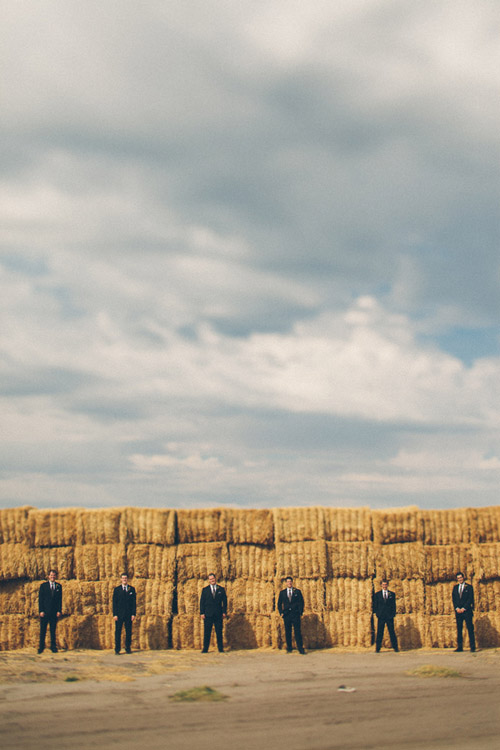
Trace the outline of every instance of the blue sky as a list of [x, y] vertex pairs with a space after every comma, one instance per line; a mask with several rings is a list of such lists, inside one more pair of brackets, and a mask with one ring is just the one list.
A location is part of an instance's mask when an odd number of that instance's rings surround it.
[[289, 0], [153, 2], [2, 1], [1, 237], [0, 506], [31, 504], [41, 507], [130, 505], [183, 507], [308, 505], [457, 507], [497, 504], [500, 470], [499, 69], [499, 4], [487, 0], [413, 3], [373, 0], [305, 3]]

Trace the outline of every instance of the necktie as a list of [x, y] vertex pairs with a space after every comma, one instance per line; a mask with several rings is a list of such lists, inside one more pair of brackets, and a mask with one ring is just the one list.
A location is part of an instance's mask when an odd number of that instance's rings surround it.
[[463, 591], [463, 584], [460, 584], [459, 589], [459, 593], [460, 597], [462, 597]]
[[384, 591], [383, 595], [385, 600], [387, 599], [387, 591], [384, 590]]
[[215, 593], [216, 589], [215, 586], [213, 586], [211, 587], [212, 591], [212, 595], [214, 599], [215, 597]]
[[288, 598], [290, 602], [292, 598], [292, 589], [289, 589], [288, 592]]

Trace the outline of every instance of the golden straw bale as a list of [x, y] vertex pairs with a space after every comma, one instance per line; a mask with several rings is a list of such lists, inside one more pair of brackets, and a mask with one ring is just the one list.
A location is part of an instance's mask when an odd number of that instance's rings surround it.
[[49, 510], [32, 509], [28, 511], [28, 538], [30, 546], [41, 547], [64, 547], [74, 545], [76, 538], [76, 523], [77, 509]]
[[190, 579], [195, 578], [206, 580], [209, 573], [214, 573], [217, 579], [226, 579], [229, 571], [229, 560], [227, 544], [220, 542], [214, 542], [210, 543], [186, 544], [179, 544], [176, 548], [177, 570], [177, 581], [183, 583]]
[[173, 605], [174, 584], [173, 580], [157, 580], [134, 578], [132, 583], [136, 589], [137, 605], [137, 616], [159, 616], [167, 619], [171, 618]]
[[27, 558], [28, 548], [25, 544], [17, 543], [5, 543], [0, 545], [0, 580], [6, 580], [19, 579], [27, 577]]
[[93, 648], [93, 618], [89, 615], [84, 616], [76, 615], [62, 617], [57, 628], [56, 639], [59, 649]]
[[120, 575], [126, 571], [126, 552], [125, 545], [121, 544], [86, 544], [74, 548], [75, 566], [75, 577], [80, 580], [86, 580], [95, 581], [109, 579], [116, 579], [118, 585]]
[[453, 615], [454, 611], [452, 601], [452, 592], [453, 584], [449, 582], [439, 582], [435, 583], [425, 584], [424, 590], [425, 602], [425, 612], [430, 615]]
[[249, 614], [239, 613], [228, 616], [224, 629], [224, 641], [227, 646], [232, 649], [243, 649], [268, 648], [272, 646], [271, 622], [271, 616], [264, 614]]
[[[177, 611], [179, 614], [200, 615], [200, 598], [202, 589], [207, 585], [207, 581], [202, 579], [192, 579], [177, 583]], [[220, 580], [220, 585], [225, 586], [224, 582]]]
[[410, 507], [387, 510], [376, 510], [371, 513], [373, 532], [373, 539], [375, 544], [379, 545], [399, 543], [418, 542], [422, 540], [422, 527], [420, 519], [418, 506], [411, 506]]
[[73, 547], [56, 547], [50, 548], [38, 547], [28, 548], [26, 555], [26, 576], [32, 580], [47, 580], [50, 569], [55, 569], [58, 579], [68, 579], [73, 577], [74, 556], [73, 551]]
[[370, 541], [372, 537], [372, 529], [371, 512], [369, 508], [365, 507], [359, 508], [324, 508], [325, 528], [326, 539], [330, 541], [343, 542], [351, 542]]
[[355, 647], [369, 647], [371, 644], [371, 616], [370, 612], [328, 612], [323, 616], [323, 620], [329, 643], [334, 646]]
[[[80, 615], [109, 614], [112, 610], [112, 596], [113, 588], [117, 585], [117, 581], [84, 581], [70, 580], [62, 583], [62, 608], [63, 614], [72, 615]], [[25, 588], [26, 600], [26, 614], [31, 617], [38, 615], [38, 598], [39, 588], [42, 581], [34, 581], [26, 584]]]
[[23, 648], [25, 637], [25, 619], [24, 615], [12, 614], [0, 614], [0, 651], [5, 651]]
[[[452, 613], [451, 615], [432, 615], [427, 617], [427, 625], [428, 627], [426, 635], [427, 639], [426, 646], [434, 648], [455, 648], [457, 643], [456, 619]], [[464, 645], [468, 645], [468, 634], [464, 625]]]
[[168, 636], [169, 622], [168, 618], [159, 615], [149, 614], [139, 617], [134, 623], [132, 629], [132, 652], [137, 649], [144, 650], [151, 650], [166, 649], [168, 646]]
[[226, 586], [226, 590], [228, 599], [228, 614], [271, 614], [274, 609], [274, 586], [272, 582], [256, 580], [250, 581], [243, 579], [239, 579], [234, 581], [230, 581]]
[[324, 539], [326, 535], [325, 522], [325, 509], [321, 507], [307, 507], [305, 508], [277, 508], [273, 509], [275, 542], [290, 542], [313, 541]]
[[389, 584], [389, 589], [395, 592], [396, 598], [396, 610], [398, 614], [402, 614], [423, 613], [425, 608], [424, 599], [424, 582], [420, 579], [392, 579]]
[[500, 506], [489, 507], [472, 509], [468, 509], [467, 513], [471, 530], [471, 539], [479, 543], [491, 543], [500, 542]]
[[0, 509], [0, 544], [9, 543], [26, 543], [28, 532], [28, 513], [32, 508], [29, 506], [22, 506], [24, 507]]
[[[91, 619], [91, 644], [87, 647], [96, 649], [107, 650], [114, 649], [114, 638], [115, 624], [111, 615], [94, 615]], [[134, 640], [134, 631], [137, 627], [137, 623], [134, 623], [132, 628], [133, 638]], [[124, 641], [124, 634], [122, 630], [122, 644]]]
[[500, 543], [472, 544], [473, 566], [476, 579], [483, 580], [490, 580], [500, 578]]
[[328, 578], [361, 578], [359, 579], [371, 578], [375, 572], [375, 567], [373, 545], [369, 543], [359, 542], [327, 542], [328, 566]]
[[374, 546], [375, 568], [375, 577], [377, 581], [385, 577], [389, 579], [404, 579], [421, 578], [425, 570], [425, 557], [423, 544], [418, 542], [413, 543], [395, 544]]
[[26, 605], [26, 599], [23, 581], [2, 581], [0, 584], [0, 613], [5, 615], [16, 614], [24, 614]]
[[[428, 628], [427, 619], [422, 613], [416, 613], [412, 614], [406, 614], [398, 615], [395, 619], [394, 624], [400, 650], [406, 650], [422, 648], [428, 641]], [[391, 647], [389, 635], [386, 628], [383, 641], [383, 646], [389, 648]]]
[[482, 613], [474, 618], [475, 634], [477, 643], [480, 648], [489, 648], [494, 647], [498, 648], [500, 645], [500, 613], [491, 611], [487, 613]]
[[[314, 613], [319, 613], [324, 612], [326, 608], [325, 603], [325, 583], [323, 579], [311, 579], [294, 577], [293, 584], [294, 587], [301, 590], [304, 600], [305, 612]], [[276, 579], [275, 584], [275, 589], [274, 594], [275, 604], [276, 608], [280, 591], [286, 588], [286, 581], [282, 579]]]
[[127, 566], [129, 577], [152, 578], [167, 580], [173, 580], [175, 576], [175, 562], [176, 552], [175, 547], [167, 547], [151, 544], [136, 544], [127, 546]]
[[255, 510], [229, 509], [225, 511], [226, 533], [226, 540], [233, 544], [257, 544], [267, 546], [272, 546], [274, 541], [274, 527], [272, 510]]
[[325, 585], [326, 601], [326, 610], [333, 611], [371, 612], [372, 607], [373, 585], [371, 579], [341, 578], [336, 578], [326, 581]]
[[226, 523], [227, 513], [226, 509], [193, 509], [189, 510], [177, 510], [177, 517], [178, 539], [179, 544], [190, 543], [225, 541], [227, 536], [226, 527]]
[[127, 543], [140, 544], [148, 544], [171, 545], [175, 544], [176, 530], [176, 512], [171, 509], [125, 508], [121, 513], [120, 541]]
[[236, 545], [228, 544], [229, 566], [229, 578], [233, 579], [244, 578], [267, 580], [274, 580], [276, 571], [276, 552], [274, 548], [269, 548], [261, 546], [246, 544]]
[[317, 541], [312, 541], [281, 543], [276, 545], [276, 577], [282, 579], [289, 575], [302, 579], [307, 578], [315, 578], [326, 577], [328, 573], [326, 542], [322, 540]]
[[[303, 644], [305, 649], [316, 649], [327, 648], [332, 646], [330, 631], [325, 622], [323, 614], [319, 613], [307, 613], [302, 617], [301, 624], [301, 630], [303, 638]], [[283, 627], [283, 641], [284, 639], [284, 625]], [[293, 637], [292, 641], [295, 647], [295, 642]]]
[[420, 517], [423, 528], [423, 540], [425, 545], [446, 545], [467, 543], [471, 541], [471, 529], [467, 509], [455, 509], [451, 510], [432, 510], [420, 511]]
[[475, 608], [476, 612], [486, 612], [495, 611], [500, 612], [500, 580], [480, 582], [474, 585], [475, 603]]
[[[203, 627], [202, 620], [199, 614], [179, 614], [172, 617], [172, 645], [174, 649], [201, 649], [203, 644]], [[213, 628], [210, 647], [213, 651], [216, 647], [215, 632]]]
[[115, 508], [109, 509], [85, 510], [86, 509], [78, 510], [76, 514], [76, 545], [91, 544], [112, 544], [120, 542], [120, 526], [122, 510]]
[[429, 583], [443, 581], [455, 581], [457, 572], [461, 570], [468, 579], [472, 571], [472, 552], [470, 546], [466, 545], [440, 545], [425, 547], [425, 582]]

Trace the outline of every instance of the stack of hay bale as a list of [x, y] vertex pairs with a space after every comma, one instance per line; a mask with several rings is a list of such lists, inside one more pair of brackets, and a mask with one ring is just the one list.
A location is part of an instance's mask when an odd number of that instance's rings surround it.
[[0, 510], [0, 650], [23, 648], [24, 643], [26, 624], [26, 605], [25, 584], [29, 580], [27, 566], [28, 548], [26, 535], [29, 507]]

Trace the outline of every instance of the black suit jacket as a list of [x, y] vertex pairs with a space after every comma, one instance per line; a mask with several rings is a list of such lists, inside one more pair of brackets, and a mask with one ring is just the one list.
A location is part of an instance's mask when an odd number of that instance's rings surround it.
[[50, 617], [62, 612], [62, 587], [60, 583], [55, 582], [55, 591], [51, 593], [50, 583], [47, 581], [42, 583], [39, 590], [39, 613], [43, 612], [45, 616]]
[[212, 594], [210, 584], [202, 589], [200, 600], [200, 614], [210, 617], [220, 618], [227, 613], [227, 597], [225, 588], [216, 584], [215, 598]]
[[472, 612], [474, 609], [474, 593], [472, 585], [464, 582], [464, 587], [462, 597], [459, 596], [459, 585], [457, 584], [453, 587], [452, 596], [453, 605], [455, 612], [457, 608], [464, 608], [466, 612]]
[[376, 592], [373, 599], [373, 610], [378, 618], [387, 620], [395, 618], [396, 613], [396, 597], [394, 592], [387, 590], [387, 599], [384, 599], [383, 590]]
[[136, 592], [134, 587], [128, 584], [128, 590], [124, 592], [122, 585], [118, 585], [113, 592], [113, 615], [123, 619], [129, 618], [136, 615]]
[[278, 610], [281, 615], [286, 616], [293, 616], [298, 617], [302, 616], [304, 609], [304, 601], [302, 593], [299, 589], [293, 588], [292, 591], [292, 597], [291, 602], [288, 597], [288, 589], [285, 589], [280, 592], [278, 600]]

